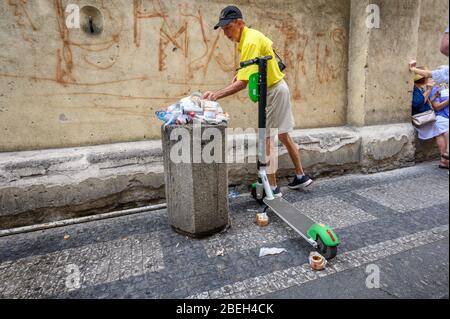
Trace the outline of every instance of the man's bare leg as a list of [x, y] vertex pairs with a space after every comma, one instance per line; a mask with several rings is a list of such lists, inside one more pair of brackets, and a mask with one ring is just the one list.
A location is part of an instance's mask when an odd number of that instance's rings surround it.
[[291, 189], [298, 189], [307, 187], [313, 183], [313, 181], [310, 177], [306, 175], [303, 169], [301, 162], [299, 151], [294, 141], [288, 133], [278, 134], [279, 138], [288, 151], [288, 153], [295, 167], [296, 176], [292, 182], [287, 186]]
[[[272, 154], [272, 149], [273, 145], [272, 138], [266, 138], [266, 154], [268, 161], [266, 164], [267, 164], [269, 168], [271, 164], [272, 165], [274, 164], [269, 162]], [[277, 186], [276, 174], [270, 169], [267, 171], [269, 172], [267, 175], [269, 183], [271, 186], [272, 187]]]
[[282, 143], [287, 149], [289, 155], [295, 167], [295, 171], [297, 175], [305, 175], [304, 172], [301, 162], [300, 155], [295, 143], [288, 133], [283, 133], [285, 134], [280, 134], [278, 135], [279, 139]]

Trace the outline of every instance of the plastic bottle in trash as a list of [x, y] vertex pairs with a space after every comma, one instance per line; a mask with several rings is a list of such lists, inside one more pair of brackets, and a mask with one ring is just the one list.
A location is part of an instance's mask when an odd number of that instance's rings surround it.
[[171, 112], [159, 111], [155, 113], [158, 119], [159, 119], [165, 122], [165, 126], [175, 123], [178, 117], [182, 115], [182, 112], [179, 106], [177, 106]]
[[160, 112], [156, 112], [157, 117], [165, 123], [164, 125], [166, 126], [174, 123], [176, 119], [175, 113], [173, 112], [166, 112], [162, 111]]
[[[182, 122], [183, 122], [182, 118], [181, 118], [183, 114], [183, 110], [181, 104], [177, 102], [175, 108], [172, 113], [172, 117], [170, 123], [168, 124], [172, 124], [176, 123], [176, 120], [179, 119], [181, 123]], [[168, 125], [167, 123], [166, 125]]]
[[165, 122], [167, 122], [171, 117], [171, 113], [163, 111], [158, 111], [156, 112], [155, 113], [157, 118], [162, 121]]

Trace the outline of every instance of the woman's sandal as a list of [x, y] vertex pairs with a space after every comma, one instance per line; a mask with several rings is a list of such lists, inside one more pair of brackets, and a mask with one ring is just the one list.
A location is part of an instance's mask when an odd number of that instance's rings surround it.
[[[447, 154], [441, 154], [441, 159], [443, 159], [447, 161], [449, 160], [449, 155]], [[447, 165], [443, 165], [441, 164], [440, 163], [439, 168], [444, 169], [449, 169], [448, 163]]]

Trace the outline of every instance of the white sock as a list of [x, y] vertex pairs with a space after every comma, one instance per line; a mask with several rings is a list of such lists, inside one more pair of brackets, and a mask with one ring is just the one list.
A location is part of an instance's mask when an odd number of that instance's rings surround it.
[[275, 191], [277, 187], [278, 186], [274, 186], [270, 185], [272, 191]]
[[305, 175], [296, 175], [298, 179], [302, 179], [304, 176]]

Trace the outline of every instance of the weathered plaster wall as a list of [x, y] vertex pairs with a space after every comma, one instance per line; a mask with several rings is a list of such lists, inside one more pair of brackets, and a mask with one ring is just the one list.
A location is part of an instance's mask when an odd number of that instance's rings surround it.
[[[409, 121], [411, 100], [412, 76], [407, 67], [408, 58], [414, 56], [417, 51], [418, 32], [420, 20], [420, 0], [391, 1], [387, 0], [368, 0], [362, 1], [352, 0], [352, 13], [350, 55], [351, 61], [356, 60], [356, 64], [350, 63], [349, 82], [349, 123], [358, 126], [405, 122]], [[380, 23], [379, 28], [367, 28], [365, 19], [361, 19], [368, 4], [377, 4], [380, 10]]]
[[[220, 11], [229, 1], [85, 0], [4, 0], [0, 5], [0, 228], [37, 223], [153, 202], [164, 199], [164, 175], [159, 144], [161, 123], [155, 119], [154, 112], [195, 90], [216, 89], [229, 84], [239, 61], [235, 46], [218, 31], [211, 30]], [[291, 90], [297, 127], [308, 129], [294, 131], [292, 136], [300, 146], [304, 166], [312, 176], [342, 174], [348, 172], [372, 172], [413, 165], [415, 161], [428, 159], [434, 152], [430, 144], [415, 143], [414, 129], [409, 123], [412, 83], [412, 76], [407, 67], [408, 58], [417, 56], [420, 64], [432, 67], [448, 62], [439, 52], [439, 42], [443, 27], [448, 23], [448, 0], [285, 0], [281, 1], [245, 0], [237, 2], [249, 24], [269, 35], [288, 66], [287, 79]], [[102, 12], [104, 29], [99, 36], [89, 35], [80, 30], [68, 30], [65, 26], [65, 7], [70, 3], [95, 6]], [[236, 96], [223, 100], [222, 104], [232, 119], [230, 127], [256, 127], [256, 106], [248, 102], [245, 91]], [[229, 183], [244, 187], [255, 178], [256, 166], [247, 162], [229, 165]], [[369, 30], [365, 25], [366, 6], [372, 3], [379, 4], [381, 11], [381, 28]], [[280, 151], [280, 184], [284, 185], [293, 171], [285, 151]]]
[[418, 36], [418, 28], [420, 20], [420, 0], [406, 0], [400, 1], [378, 0], [372, 2], [379, 5], [381, 14], [381, 26], [379, 30], [371, 32], [371, 37], [369, 43], [369, 56], [368, 60], [369, 70], [369, 76], [367, 82], [368, 89], [367, 93], [366, 116], [365, 125], [371, 125], [389, 123], [408, 122], [410, 117], [411, 93], [413, 83], [412, 78], [407, 66], [408, 58], [414, 55]]
[[[408, 59], [418, 57], [418, 64], [436, 66], [447, 63], [445, 58], [439, 51], [439, 41], [445, 27], [448, 23], [448, 2], [439, 0], [404, 0], [400, 1], [384, 0], [351, 0], [351, 7], [348, 92], [348, 124], [356, 126], [375, 125], [393, 123], [410, 122], [411, 97], [413, 85], [413, 77], [407, 66]], [[380, 10], [380, 27], [371, 29], [366, 27], [366, 22], [368, 14], [366, 9], [369, 4], [376, 4]]]
[[[234, 75], [238, 60], [234, 44], [224, 37], [223, 32], [212, 30], [220, 11], [228, 2], [223, 1], [137, 0], [132, 1], [74, 0], [8, 0], [0, 3], [0, 151], [25, 150], [153, 139], [159, 139], [159, 124], [153, 113], [195, 90], [217, 89], [228, 84]], [[278, 52], [285, 57], [288, 66], [287, 77], [292, 94], [297, 128], [303, 128], [345, 125], [346, 121], [346, 102], [348, 35], [350, 0], [308, 0], [302, 1], [287, 0], [283, 1], [237, 1], [248, 24], [271, 37]], [[67, 29], [65, 8], [69, 4], [92, 5], [102, 12], [104, 29], [100, 35], [93, 36], [76, 29]], [[252, 127], [256, 125], [255, 106], [248, 102], [245, 91], [237, 96], [223, 100], [222, 104], [232, 118], [231, 127]]]
[[[162, 152], [160, 140], [135, 142], [73, 148], [19, 152], [0, 152], [0, 229], [47, 222], [79, 216], [89, 215], [170, 200], [165, 194], [164, 189], [165, 178], [178, 179], [190, 179], [190, 172], [185, 177], [178, 174], [166, 175], [162, 162], [164, 157], [168, 157], [169, 148]], [[414, 128], [408, 123], [402, 124], [365, 127], [357, 129], [344, 127], [297, 130], [292, 133], [292, 137], [299, 147], [304, 168], [312, 177], [336, 175], [360, 172], [374, 172], [414, 165]], [[237, 186], [237, 190], [245, 192], [256, 177], [256, 150], [251, 150], [252, 145], [256, 146], [256, 134], [245, 135], [228, 135], [227, 157], [236, 159], [228, 164], [228, 184]], [[279, 144], [279, 168], [277, 172], [279, 185], [284, 186], [292, 180], [293, 166], [284, 147]], [[214, 173], [203, 180], [209, 183], [216, 178]], [[237, 149], [237, 145], [243, 145], [244, 149]], [[190, 164], [180, 164], [186, 167]], [[197, 196], [203, 196], [200, 191]], [[185, 191], [182, 196], [187, 196]]]
[[418, 50], [417, 55], [418, 64], [426, 66], [430, 68], [436, 68], [441, 65], [448, 64], [448, 58], [447, 58], [439, 52], [441, 40], [444, 31], [449, 22], [449, 2], [441, 0], [423, 0], [421, 4]]

